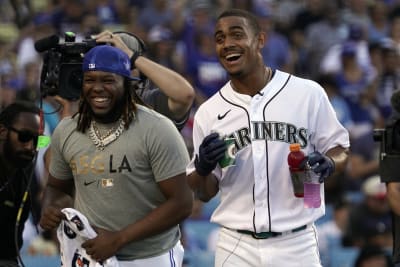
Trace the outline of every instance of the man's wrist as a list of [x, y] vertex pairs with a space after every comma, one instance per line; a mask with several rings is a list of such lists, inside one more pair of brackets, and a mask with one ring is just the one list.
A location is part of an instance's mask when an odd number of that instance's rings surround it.
[[200, 176], [204, 176], [204, 177], [209, 175], [210, 174], [212, 170], [207, 170], [202, 166], [201, 165], [200, 161], [198, 157], [199, 156], [196, 156], [195, 160], [194, 164], [195, 162], [195, 167], [196, 171]]
[[131, 70], [135, 68], [135, 63], [137, 59], [141, 54], [137, 51], [134, 51], [131, 57], [130, 56]]

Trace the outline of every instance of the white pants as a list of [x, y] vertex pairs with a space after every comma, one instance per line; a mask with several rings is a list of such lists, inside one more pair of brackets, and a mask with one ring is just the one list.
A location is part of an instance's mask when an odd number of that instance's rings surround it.
[[131, 261], [119, 261], [120, 267], [176, 267], [180, 267], [182, 266], [184, 251], [183, 247], [180, 241], [172, 248], [172, 249], [165, 253], [158, 256], [143, 259], [139, 259]]
[[315, 225], [308, 227], [304, 230], [276, 237], [265, 239], [255, 239], [251, 236], [246, 234], [242, 234], [230, 229], [225, 228], [221, 228], [217, 244], [215, 262], [215, 267], [283, 267], [321, 267]]

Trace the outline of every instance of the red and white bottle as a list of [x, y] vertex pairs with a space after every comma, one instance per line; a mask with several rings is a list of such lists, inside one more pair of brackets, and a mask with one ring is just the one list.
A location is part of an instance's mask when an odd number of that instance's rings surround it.
[[301, 147], [299, 143], [292, 143], [294, 144], [290, 144], [290, 151], [288, 155], [287, 160], [291, 177], [292, 185], [293, 185], [294, 195], [297, 197], [304, 197], [304, 181], [306, 177], [306, 170], [304, 166], [301, 166], [301, 164], [304, 160], [306, 157], [304, 153], [301, 149]]

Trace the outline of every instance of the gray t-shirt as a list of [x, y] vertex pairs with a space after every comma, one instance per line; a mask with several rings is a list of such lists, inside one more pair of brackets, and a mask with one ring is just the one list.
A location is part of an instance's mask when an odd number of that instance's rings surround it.
[[[184, 142], [177, 129], [169, 119], [162, 115], [145, 107], [138, 105], [136, 116], [128, 130], [124, 130], [119, 138], [105, 147], [103, 151], [98, 150], [89, 137], [88, 131], [81, 133], [76, 130], [77, 118], [67, 118], [61, 121], [54, 133], [52, 139], [52, 158], [50, 166], [50, 174], [59, 179], [74, 179], [76, 191], [74, 204], [76, 209], [86, 216], [92, 225], [110, 230], [119, 230], [144, 217], [166, 200], [156, 183], [185, 172], [185, 168], [189, 161], [189, 156]], [[129, 260], [150, 257], [162, 254], [172, 248], [180, 237], [179, 227], [175, 226], [169, 230], [157, 235], [127, 245], [117, 252], [117, 258], [121, 260]]]

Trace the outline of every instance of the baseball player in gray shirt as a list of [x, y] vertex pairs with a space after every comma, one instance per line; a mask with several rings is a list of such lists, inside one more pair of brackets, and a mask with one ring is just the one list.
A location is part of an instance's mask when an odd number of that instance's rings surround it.
[[177, 129], [168, 118], [140, 104], [140, 100], [130, 86], [131, 77], [129, 57], [121, 50], [109, 45], [98, 45], [85, 54], [83, 65], [83, 81], [82, 100], [77, 114], [72, 117], [66, 117], [57, 127], [52, 138], [49, 178], [44, 194], [43, 209], [40, 225], [44, 229], [55, 229], [65, 217], [60, 209], [72, 206], [85, 215], [98, 234], [96, 238], [88, 240], [81, 245], [91, 258], [100, 262], [115, 255], [122, 267], [145, 266], [181, 266], [183, 257], [183, 248], [180, 242], [180, 234], [178, 224], [191, 213], [192, 203], [192, 195], [186, 181], [185, 168], [189, 160], [187, 149]]

